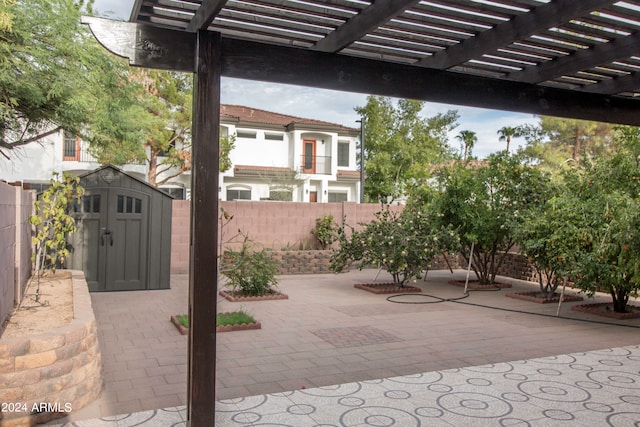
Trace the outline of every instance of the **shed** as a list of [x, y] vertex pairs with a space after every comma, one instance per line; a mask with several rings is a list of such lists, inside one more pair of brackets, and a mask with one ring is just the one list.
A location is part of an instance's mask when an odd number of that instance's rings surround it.
[[170, 289], [171, 222], [173, 197], [109, 164], [86, 174], [80, 176], [80, 184], [85, 190], [84, 197], [73, 207], [73, 214], [77, 224], [77, 232], [70, 237], [71, 254], [67, 264], [69, 268], [82, 270], [85, 274], [90, 291], [118, 291], [164, 289]]

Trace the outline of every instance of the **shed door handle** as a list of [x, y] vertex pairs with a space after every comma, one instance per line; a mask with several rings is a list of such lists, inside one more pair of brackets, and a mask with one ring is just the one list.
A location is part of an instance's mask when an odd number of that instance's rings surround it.
[[109, 229], [104, 229], [103, 233], [101, 237], [101, 245], [104, 246], [105, 244], [105, 236], [109, 236], [110, 246], [113, 246], [113, 232]]

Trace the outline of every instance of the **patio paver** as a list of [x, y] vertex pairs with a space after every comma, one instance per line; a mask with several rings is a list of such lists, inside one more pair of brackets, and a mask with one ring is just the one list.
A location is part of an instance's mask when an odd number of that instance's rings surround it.
[[[556, 305], [543, 305], [504, 297], [504, 292], [473, 292], [463, 301], [432, 304], [394, 304], [387, 301], [385, 295], [376, 295], [353, 288], [354, 283], [373, 280], [377, 270], [365, 270], [336, 275], [280, 276], [280, 287], [290, 300], [234, 303], [219, 299], [219, 311], [227, 311], [242, 307], [263, 323], [261, 330], [217, 334], [216, 391], [218, 400], [241, 399], [256, 395], [285, 393], [289, 404], [300, 405], [289, 399], [292, 391], [298, 394], [314, 388], [373, 381], [403, 375], [422, 375], [426, 372], [448, 371], [486, 364], [510, 363], [516, 361], [638, 345], [640, 340], [639, 330], [619, 325], [640, 326], [640, 320], [614, 321], [568, 310], [571, 304], [566, 302], [561, 313], [578, 321], [516, 312], [520, 310], [555, 316]], [[172, 290], [92, 294], [105, 372], [105, 390], [98, 401], [72, 414], [68, 421], [88, 420], [163, 408], [175, 408], [186, 404], [187, 337], [181, 336], [169, 320], [170, 315], [187, 312], [187, 275], [172, 276]], [[379, 335], [398, 338], [394, 340], [365, 341], [353, 346], [337, 345], [318, 336], [313, 330], [380, 330]], [[464, 272], [430, 271], [427, 280], [415, 283], [426, 293], [445, 298], [461, 297], [461, 289], [445, 283], [452, 278], [464, 279]], [[429, 407], [464, 407], [464, 399], [457, 401], [431, 394]], [[366, 418], [381, 423], [386, 415], [352, 410], [348, 419], [361, 421]], [[378, 394], [375, 399], [407, 400], [404, 393]], [[312, 413], [299, 415], [320, 424], [322, 409], [316, 408]], [[531, 289], [533, 285], [509, 279], [514, 286], [509, 292]], [[434, 300], [427, 297], [404, 296], [398, 300], [409, 302]], [[499, 390], [508, 379], [502, 378], [486, 387]], [[622, 397], [626, 393], [607, 385], [606, 390]], [[482, 384], [465, 383], [460, 386], [484, 390]], [[508, 308], [513, 311], [494, 310], [480, 305]], [[469, 404], [483, 406], [489, 402], [478, 404], [472, 395]], [[389, 277], [382, 273], [377, 281], [388, 281]], [[304, 412], [311, 409], [297, 407], [291, 411]], [[461, 389], [460, 396], [474, 392]], [[501, 393], [518, 393], [509, 388]], [[623, 363], [636, 363], [637, 359], [629, 359]], [[172, 417], [180, 410], [168, 410]], [[579, 319], [597, 321], [589, 324]]]

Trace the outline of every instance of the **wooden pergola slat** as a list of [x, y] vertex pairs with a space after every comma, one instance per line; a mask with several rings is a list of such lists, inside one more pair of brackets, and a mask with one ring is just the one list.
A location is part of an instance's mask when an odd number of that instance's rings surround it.
[[578, 2], [571, 0], [559, 0], [537, 7], [527, 14], [518, 15], [509, 21], [498, 25], [491, 30], [483, 32], [461, 44], [453, 46], [448, 49], [422, 61], [417, 65], [441, 69], [446, 69], [462, 63], [483, 53], [491, 52], [501, 47], [508, 45], [511, 40], [525, 37], [558, 25], [562, 22], [589, 12], [595, 9], [614, 3], [610, 0], [582, 0]]

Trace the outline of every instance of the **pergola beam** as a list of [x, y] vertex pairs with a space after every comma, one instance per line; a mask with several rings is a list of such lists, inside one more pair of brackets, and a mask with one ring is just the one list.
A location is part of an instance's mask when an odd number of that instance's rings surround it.
[[[558, 76], [572, 74], [578, 71], [595, 67], [597, 66], [633, 56], [637, 51], [640, 41], [640, 32], [630, 36], [614, 39], [607, 43], [599, 43], [590, 49], [579, 50], [572, 54], [555, 60], [529, 67], [522, 71], [513, 73], [508, 76], [508, 79], [518, 81], [530, 83], [537, 83], [552, 80]], [[620, 92], [610, 92], [611, 94]]]
[[326, 52], [338, 52], [399, 14], [401, 14], [405, 9], [417, 4], [421, 0], [376, 0], [375, 2], [350, 19], [345, 23], [319, 41], [309, 49]]
[[[221, 67], [223, 76], [345, 91], [413, 99], [476, 107], [599, 121], [640, 126], [639, 104], [637, 100], [596, 93], [596, 88], [586, 88], [581, 92], [537, 85], [443, 71], [427, 68], [299, 48], [274, 45], [222, 37]], [[195, 34], [139, 24], [115, 22], [98, 18], [86, 18], [98, 40], [111, 51], [128, 58], [132, 65], [154, 68], [171, 68], [180, 71], [193, 71]], [[601, 91], [621, 91], [628, 86], [638, 85], [633, 77], [616, 79], [607, 85], [605, 81], [597, 85]]]
[[471, 59], [481, 57], [483, 54], [493, 52], [497, 49], [508, 45], [515, 40], [521, 40], [533, 34], [544, 31], [573, 18], [582, 16], [592, 11], [616, 3], [611, 0], [557, 0], [534, 8], [531, 12], [517, 16], [509, 21], [499, 24], [493, 28], [482, 32], [457, 45], [451, 46], [444, 50], [439, 52], [416, 63], [416, 65], [444, 70], [463, 63]]
[[583, 90], [590, 93], [597, 94], [616, 94], [626, 92], [635, 92], [638, 88], [638, 82], [640, 78], [640, 73], [636, 72], [633, 72], [627, 75], [620, 76], [607, 80], [602, 81], [596, 84], [585, 86]]
[[419, 100], [544, 115], [574, 118], [640, 126], [639, 104], [636, 100], [574, 91], [449, 72], [330, 53], [223, 38], [222, 76], [278, 83], [290, 84]]
[[225, 4], [227, 0], [203, 0], [200, 6], [194, 15], [187, 27], [186, 30], [190, 32], [194, 32], [200, 30], [206, 30], [213, 21]]

